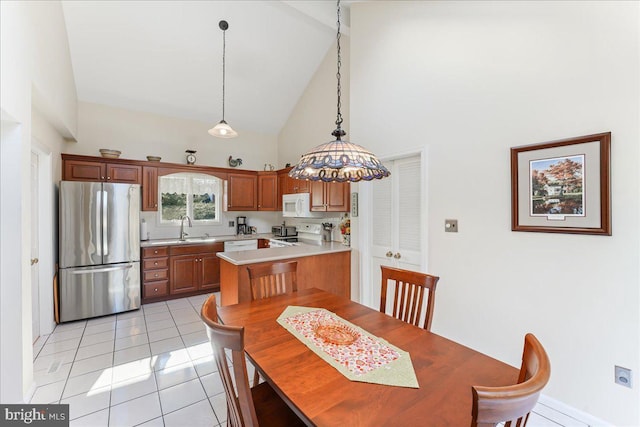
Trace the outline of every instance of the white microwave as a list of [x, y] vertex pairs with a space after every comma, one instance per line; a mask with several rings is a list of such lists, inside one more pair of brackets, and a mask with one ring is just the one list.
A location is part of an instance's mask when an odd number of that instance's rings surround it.
[[315, 217], [320, 216], [310, 210], [310, 193], [298, 193], [294, 194], [287, 194], [283, 195], [283, 202], [282, 206], [283, 217], [293, 217], [304, 218]]

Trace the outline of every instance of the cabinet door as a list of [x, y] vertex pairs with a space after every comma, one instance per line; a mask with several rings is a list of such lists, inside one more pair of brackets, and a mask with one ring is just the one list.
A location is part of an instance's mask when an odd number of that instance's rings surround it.
[[325, 191], [324, 189], [326, 212], [348, 212], [350, 209], [350, 183], [325, 183]]
[[74, 181], [95, 181], [100, 182], [105, 180], [106, 176], [106, 164], [100, 162], [73, 160], [65, 160], [64, 163], [63, 176], [63, 180]]
[[278, 191], [277, 194], [276, 208], [277, 212], [282, 210], [282, 198], [283, 194], [287, 194], [287, 183], [289, 178], [287, 172], [280, 172], [277, 176]]
[[310, 201], [311, 205], [310, 210], [315, 211], [326, 212], [325, 193], [325, 183], [321, 181], [312, 181], [310, 184], [310, 194], [311, 192]]
[[293, 178], [289, 178], [292, 183], [291, 186], [292, 184], [293, 193], [305, 193], [310, 192], [310, 182], [306, 180], [295, 179]]
[[228, 204], [227, 209], [230, 211], [253, 211], [257, 210], [257, 175], [241, 174], [236, 174], [228, 173]]
[[143, 166], [142, 185], [142, 211], [157, 211], [158, 203], [158, 181], [157, 168], [153, 167]]
[[200, 283], [199, 289], [204, 289], [219, 290], [220, 282], [220, 258], [217, 257], [215, 253], [199, 254], [197, 263], [201, 272]]
[[120, 183], [141, 184], [142, 180], [142, 168], [139, 166], [119, 164], [111, 164], [107, 163], [107, 181]]
[[258, 205], [257, 207], [259, 211], [275, 211], [277, 204], [277, 175], [273, 172], [272, 174], [258, 175]]
[[195, 261], [200, 258], [193, 255], [182, 255], [178, 256], [171, 256], [170, 261], [171, 268], [170, 271], [170, 294], [176, 294], [194, 291], [198, 289], [198, 280], [200, 272], [198, 268], [199, 264]]

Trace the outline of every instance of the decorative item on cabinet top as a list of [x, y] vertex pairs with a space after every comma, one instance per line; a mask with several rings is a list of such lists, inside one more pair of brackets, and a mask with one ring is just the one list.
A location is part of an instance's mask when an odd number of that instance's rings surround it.
[[153, 162], [159, 162], [161, 159], [161, 157], [157, 156], [147, 156], [147, 160]]
[[187, 155], [186, 158], [187, 164], [191, 165], [195, 164], [196, 160], [196, 155], [195, 157], [196, 150], [186, 150]]
[[117, 158], [121, 155], [121, 151], [117, 150], [109, 149], [99, 149], [100, 154], [101, 152], [102, 157], [109, 158]]
[[242, 160], [241, 158], [233, 159], [233, 158], [230, 154], [228, 161], [229, 166], [232, 167], [236, 167], [240, 165], [242, 165]]

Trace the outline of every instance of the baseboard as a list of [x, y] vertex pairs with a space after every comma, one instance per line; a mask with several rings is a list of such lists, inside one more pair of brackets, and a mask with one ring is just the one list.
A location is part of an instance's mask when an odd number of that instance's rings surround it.
[[553, 398], [541, 394], [539, 398], [539, 403], [544, 405], [567, 416], [593, 427], [614, 427], [614, 425], [608, 422], [604, 421], [585, 412], [579, 410]]

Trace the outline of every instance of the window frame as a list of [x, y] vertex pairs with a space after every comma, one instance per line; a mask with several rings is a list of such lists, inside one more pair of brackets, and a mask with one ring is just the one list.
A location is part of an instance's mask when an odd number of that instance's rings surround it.
[[[218, 225], [222, 224], [222, 199], [224, 188], [224, 181], [217, 176], [204, 173], [182, 172], [177, 172], [164, 175], [158, 177], [158, 224], [164, 226], [180, 226], [181, 219], [163, 219], [162, 193], [163, 195], [162, 180], [169, 177], [186, 178], [186, 194], [186, 214], [191, 220], [193, 225], [198, 225], [202, 226], [211, 225]], [[208, 193], [214, 195], [215, 211], [215, 219], [194, 219], [194, 206], [193, 199], [194, 193], [193, 189], [194, 185], [194, 179], [205, 179], [215, 181], [215, 191]]]

